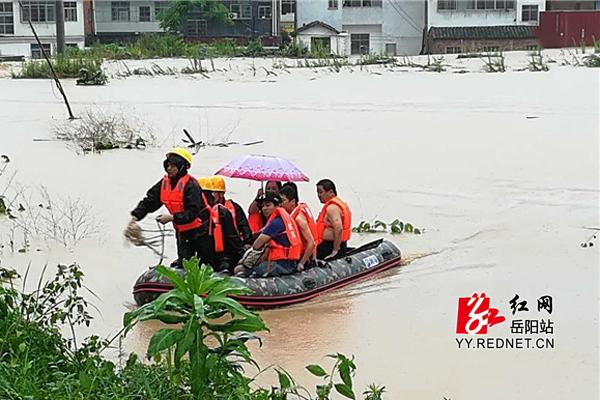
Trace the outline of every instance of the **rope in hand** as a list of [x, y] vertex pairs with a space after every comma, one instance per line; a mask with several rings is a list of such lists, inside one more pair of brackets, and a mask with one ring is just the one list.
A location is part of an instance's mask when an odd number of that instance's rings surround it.
[[[167, 229], [156, 219], [157, 229], [155, 230], [147, 229], [143, 229], [137, 224], [130, 224], [127, 228], [124, 233], [127, 240], [136, 246], [143, 246], [148, 248], [155, 254], [160, 257], [160, 259], [157, 265], [161, 265], [164, 259], [165, 245], [165, 238], [169, 236], [173, 236], [170, 230]], [[153, 235], [145, 237], [144, 233]]]

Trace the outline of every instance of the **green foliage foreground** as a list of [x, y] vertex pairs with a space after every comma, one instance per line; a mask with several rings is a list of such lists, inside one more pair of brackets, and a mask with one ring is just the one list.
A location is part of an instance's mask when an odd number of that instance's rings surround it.
[[[152, 302], [124, 315], [124, 332], [128, 333], [139, 321], [158, 320], [173, 327], [159, 329], [151, 338], [147, 351], [150, 363], [141, 363], [134, 353], [125, 361], [120, 357], [116, 363], [107, 359], [102, 353], [122, 339], [121, 333], [108, 341], [93, 335], [79, 344], [75, 335], [77, 325], [89, 325], [92, 319], [85, 299], [81, 296], [83, 273], [78, 265], [59, 266], [54, 279], [43, 283], [43, 271], [36, 289], [29, 294], [14, 287], [19, 277], [14, 271], [0, 268], [0, 398], [5, 399], [214, 399], [248, 400], [331, 399], [337, 396], [353, 399], [357, 398], [353, 381], [356, 366], [353, 359], [339, 353], [327, 355], [334, 365], [327, 371], [317, 364], [307, 366], [308, 371], [323, 381], [317, 386], [315, 395], [297, 384], [287, 371], [276, 369], [279, 385], [268, 389], [258, 387], [243, 369], [258, 368], [247, 345], [249, 340], [261, 340], [253, 334], [268, 329], [259, 315], [246, 309], [227, 295], [242, 294], [247, 291], [228, 278], [215, 276], [211, 268], [193, 259], [184, 263], [186, 278], [165, 267], [159, 267], [160, 272], [173, 282], [174, 289]], [[371, 385], [362, 393], [366, 400], [382, 399], [385, 388]], [[70, 339], [61, 336], [61, 330], [72, 333]]]

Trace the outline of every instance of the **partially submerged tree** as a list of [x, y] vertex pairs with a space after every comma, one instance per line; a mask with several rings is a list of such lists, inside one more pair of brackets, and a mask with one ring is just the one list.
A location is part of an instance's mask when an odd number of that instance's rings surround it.
[[204, 0], [175, 0], [170, 2], [169, 6], [157, 16], [160, 21], [160, 26], [163, 30], [174, 33], [182, 33], [186, 21], [189, 15], [193, 12], [200, 11], [204, 16], [208, 20], [221, 23], [230, 23], [229, 12], [228, 8], [220, 1]]

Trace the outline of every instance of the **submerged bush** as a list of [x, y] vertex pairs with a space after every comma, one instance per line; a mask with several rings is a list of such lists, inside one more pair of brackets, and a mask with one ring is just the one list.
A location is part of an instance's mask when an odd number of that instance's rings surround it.
[[[144, 149], [149, 145], [153, 144], [155, 140], [152, 130], [141, 121], [137, 121], [118, 112], [107, 112], [88, 110], [80, 119], [73, 121], [65, 121], [54, 127], [55, 138], [71, 143], [78, 151], [91, 152], [121, 148], [133, 149], [132, 148]], [[137, 71], [138, 75], [145, 74], [141, 71]], [[149, 75], [153, 73], [148, 70]]]
[[594, 53], [585, 57], [583, 61], [585, 66], [593, 68], [600, 68], [600, 41], [595, 41], [594, 44]]

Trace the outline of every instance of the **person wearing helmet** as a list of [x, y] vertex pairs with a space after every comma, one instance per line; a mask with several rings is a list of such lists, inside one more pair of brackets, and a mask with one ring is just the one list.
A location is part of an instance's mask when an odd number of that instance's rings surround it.
[[172, 223], [176, 231], [178, 260], [178, 265], [181, 266], [183, 260], [196, 256], [201, 260], [205, 260], [210, 257], [210, 240], [208, 236], [208, 228], [209, 212], [202, 200], [201, 189], [196, 179], [187, 173], [191, 166], [192, 156], [186, 149], [176, 148], [167, 152], [163, 165], [166, 175], [147, 191], [146, 195], [131, 213], [132, 218], [126, 230], [126, 236], [132, 232], [141, 230], [138, 224], [147, 214], [157, 211], [164, 205], [168, 212], [162, 214], [156, 219], [162, 224]]
[[232, 271], [244, 252], [244, 245], [237, 229], [233, 214], [221, 203], [223, 185], [217, 180], [207, 177], [199, 178], [199, 182], [203, 189], [203, 201], [207, 202], [208, 199], [210, 214], [209, 233], [212, 244], [212, 260], [211, 264], [216, 271]]
[[236, 232], [244, 244], [251, 245], [253, 241], [252, 232], [250, 228], [244, 211], [240, 205], [232, 200], [225, 198], [226, 188], [224, 179], [220, 176], [214, 176], [210, 178], [213, 197], [215, 198], [215, 203], [222, 205], [230, 212], [233, 218], [233, 224]]

